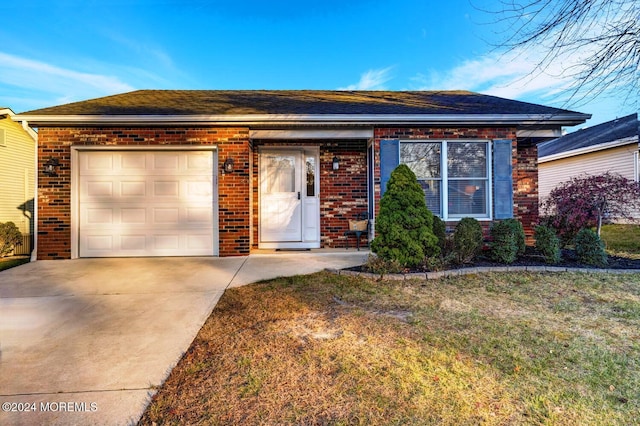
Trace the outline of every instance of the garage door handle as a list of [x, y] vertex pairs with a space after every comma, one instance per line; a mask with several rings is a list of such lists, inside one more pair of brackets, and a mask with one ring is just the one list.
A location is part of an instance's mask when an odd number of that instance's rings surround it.
[[301, 198], [301, 192], [298, 192], [297, 195], [298, 200], [302, 199]]

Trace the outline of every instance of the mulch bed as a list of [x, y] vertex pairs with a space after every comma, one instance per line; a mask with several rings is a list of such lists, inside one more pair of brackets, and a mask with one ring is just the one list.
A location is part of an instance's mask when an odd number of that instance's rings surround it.
[[[562, 260], [558, 263], [553, 265], [545, 263], [544, 259], [539, 255], [532, 248], [528, 247], [525, 255], [518, 259], [508, 266], [554, 266], [572, 268], [614, 269], [640, 269], [640, 259], [635, 259], [610, 255], [608, 257], [608, 264], [605, 268], [600, 268], [590, 265], [586, 265], [578, 262], [577, 257], [574, 250], [566, 249], [562, 250]], [[484, 266], [506, 266], [493, 261], [487, 256], [480, 256], [474, 264], [469, 266], [477, 267]]]
[[[527, 247], [525, 255], [520, 257], [514, 262], [508, 265], [494, 261], [489, 257], [488, 253], [482, 254], [471, 264], [459, 265], [451, 265], [444, 270], [479, 267], [529, 266], [553, 266], [569, 268], [573, 268], [592, 269], [596, 270], [601, 269], [616, 269], [621, 270], [636, 269], [640, 270], [640, 258], [636, 259], [611, 255], [608, 256], [608, 265], [603, 268], [590, 265], [586, 265], [578, 262], [574, 249], [562, 249], [562, 260], [556, 264], [549, 264], [544, 261], [543, 257], [536, 252], [532, 247]], [[429, 271], [423, 268], [414, 268], [404, 271], [406, 273], [420, 273]], [[347, 269], [360, 272], [367, 272], [363, 265]]]

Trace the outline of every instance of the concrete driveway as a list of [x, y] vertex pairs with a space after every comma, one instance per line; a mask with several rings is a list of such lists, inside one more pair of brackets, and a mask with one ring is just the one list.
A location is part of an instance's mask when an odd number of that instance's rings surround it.
[[156, 387], [160, 386], [188, 347], [226, 289], [274, 277], [309, 273], [328, 268], [340, 268], [361, 263], [367, 258], [367, 252], [342, 251], [328, 253], [260, 254], [236, 258], [173, 258], [85, 259], [57, 261], [40, 261], [20, 266], [0, 273], [0, 425], [75, 424], [135, 424], [142, 414]]

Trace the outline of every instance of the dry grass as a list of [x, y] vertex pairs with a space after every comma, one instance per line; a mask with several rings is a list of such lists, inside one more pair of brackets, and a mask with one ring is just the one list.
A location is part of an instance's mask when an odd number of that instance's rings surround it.
[[640, 275], [566, 274], [493, 274], [459, 277], [432, 281], [380, 282], [323, 273], [280, 279], [227, 291], [192, 345], [150, 404], [140, 424], [325, 424], [340, 425], [363, 424], [467, 425], [488, 424], [627, 425], [640, 423]]

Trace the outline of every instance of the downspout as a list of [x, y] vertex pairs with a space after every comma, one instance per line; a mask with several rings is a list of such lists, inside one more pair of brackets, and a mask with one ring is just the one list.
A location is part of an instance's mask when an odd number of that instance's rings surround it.
[[30, 134], [31, 134], [35, 141], [34, 176], [34, 188], [33, 207], [34, 211], [32, 216], [34, 233], [33, 234], [33, 244], [30, 261], [33, 262], [37, 260], [38, 234], [38, 134], [33, 129], [29, 127], [28, 121], [24, 120], [21, 123], [24, 130]]

